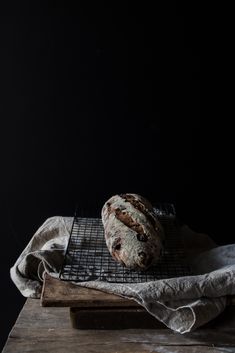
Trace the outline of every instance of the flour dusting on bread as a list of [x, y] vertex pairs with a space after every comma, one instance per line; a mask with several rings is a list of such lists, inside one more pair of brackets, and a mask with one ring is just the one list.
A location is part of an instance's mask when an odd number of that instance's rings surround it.
[[105, 203], [102, 209], [102, 220], [104, 228], [106, 243], [109, 251], [113, 258], [124, 266], [133, 269], [139, 269], [144, 270], [156, 263], [159, 259], [163, 248], [164, 232], [162, 227], [156, 215], [150, 202], [140, 195], [127, 193], [113, 196]]

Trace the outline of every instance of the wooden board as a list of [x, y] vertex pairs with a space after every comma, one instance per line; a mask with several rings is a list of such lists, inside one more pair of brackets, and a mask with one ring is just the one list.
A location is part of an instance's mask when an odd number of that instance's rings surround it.
[[41, 306], [51, 306], [60, 307], [70, 306], [70, 314], [71, 324], [73, 328], [82, 329], [96, 329], [100, 328], [105, 329], [144, 328], [160, 328], [164, 329], [167, 327], [152, 316], [141, 306], [133, 300], [126, 299], [119, 296], [105, 293], [101, 291], [84, 288], [68, 282], [57, 280], [46, 274], [44, 280], [44, 284], [41, 299]]
[[106, 307], [102, 308], [70, 308], [70, 316], [72, 327], [78, 329], [104, 329], [108, 330], [127, 329], [133, 328], [140, 329], [151, 329], [155, 328], [162, 329], [166, 329], [166, 326], [151, 315], [144, 309], [140, 307], [139, 308], [131, 307], [113, 307], [111, 308]]
[[45, 274], [43, 288], [41, 298], [41, 305], [44, 306], [69, 307], [121, 307], [136, 307], [141, 308], [141, 306], [133, 300], [126, 299], [116, 295], [110, 294], [97, 290], [89, 289], [78, 286], [69, 282], [61, 281], [57, 279], [53, 278], [47, 274]]
[[[138, 303], [133, 300], [128, 299], [115, 295], [106, 293], [99, 290], [88, 289], [73, 284], [69, 282], [63, 281], [53, 278], [47, 274], [45, 274], [43, 288], [41, 298], [41, 305], [44, 306], [69, 307], [101, 307], [105, 306], [110, 307], [131, 307], [142, 308]], [[235, 305], [235, 296], [230, 296], [228, 300], [230, 305]]]
[[127, 353], [148, 353], [152, 352], [165, 353], [235, 353], [235, 307], [227, 308], [224, 313], [208, 324], [192, 333], [182, 335], [175, 333], [168, 329], [157, 329], [147, 330], [143, 329], [115, 330], [75, 330], [71, 328], [70, 321], [67, 308], [40, 307], [39, 300], [32, 299], [28, 299], [18, 318], [16, 323], [11, 332], [2, 353], [65, 353], [69, 352], [78, 353], [112, 353], [116, 352]]

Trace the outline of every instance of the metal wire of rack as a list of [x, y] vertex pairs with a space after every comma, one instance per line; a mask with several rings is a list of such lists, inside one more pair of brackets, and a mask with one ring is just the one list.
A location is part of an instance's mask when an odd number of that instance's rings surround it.
[[166, 242], [162, 257], [158, 264], [153, 266], [146, 271], [139, 271], [127, 269], [112, 259], [106, 245], [103, 226], [100, 218], [91, 218], [79, 217], [75, 214], [67, 247], [63, 265], [60, 272], [60, 280], [80, 282], [95, 280], [118, 283], [132, 283], [145, 282], [168, 278], [186, 276], [191, 273], [190, 269], [186, 262], [184, 249], [179, 236], [179, 230], [174, 205], [170, 204], [156, 204], [154, 209], [160, 221], [164, 228], [166, 236]]

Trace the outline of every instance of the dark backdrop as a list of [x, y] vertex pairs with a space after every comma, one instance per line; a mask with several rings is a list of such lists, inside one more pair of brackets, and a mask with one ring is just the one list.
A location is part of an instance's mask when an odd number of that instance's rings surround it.
[[[139, 5], [135, 2], [77, 2], [76, 6], [60, 1], [53, 2], [11, 3], [1, 13], [1, 161], [1, 213], [2, 217], [1, 294], [5, 309], [3, 341], [9, 331], [24, 300], [9, 279], [9, 269], [37, 229], [46, 218], [55, 215], [73, 215], [76, 203], [81, 208], [91, 208], [99, 212], [104, 201], [113, 194], [121, 192], [134, 192], [142, 194], [152, 201], [173, 202], [180, 219], [196, 230], [206, 232], [221, 244], [231, 241], [231, 234], [225, 226], [218, 201], [228, 180], [217, 175], [222, 168], [228, 174], [230, 166], [224, 162], [223, 152], [227, 151], [225, 145], [220, 144], [221, 124], [215, 121], [215, 109], [200, 110], [200, 58], [206, 62], [208, 58], [207, 37], [212, 33], [202, 24], [201, 11], [194, 6], [183, 8], [167, 2], [164, 6], [154, 8], [147, 3]], [[211, 90], [213, 82], [206, 89]]]

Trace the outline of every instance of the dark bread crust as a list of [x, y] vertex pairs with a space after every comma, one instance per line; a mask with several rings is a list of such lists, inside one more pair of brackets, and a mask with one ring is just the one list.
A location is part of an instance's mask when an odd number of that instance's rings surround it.
[[138, 210], [144, 214], [149, 222], [152, 223], [153, 227], [156, 228], [157, 228], [158, 224], [156, 217], [154, 214], [153, 208], [149, 201], [143, 198], [142, 196], [138, 195], [139, 197], [138, 199], [136, 198], [131, 194], [121, 194], [120, 196], [125, 200], [128, 202], [129, 202]]
[[158, 260], [160, 256], [162, 248], [162, 240], [164, 236], [163, 230], [155, 214], [152, 206], [150, 202], [141, 196], [136, 194], [122, 194], [111, 197], [104, 205], [102, 211], [102, 218], [107, 246], [113, 258], [122, 264], [130, 268], [146, 269]]

